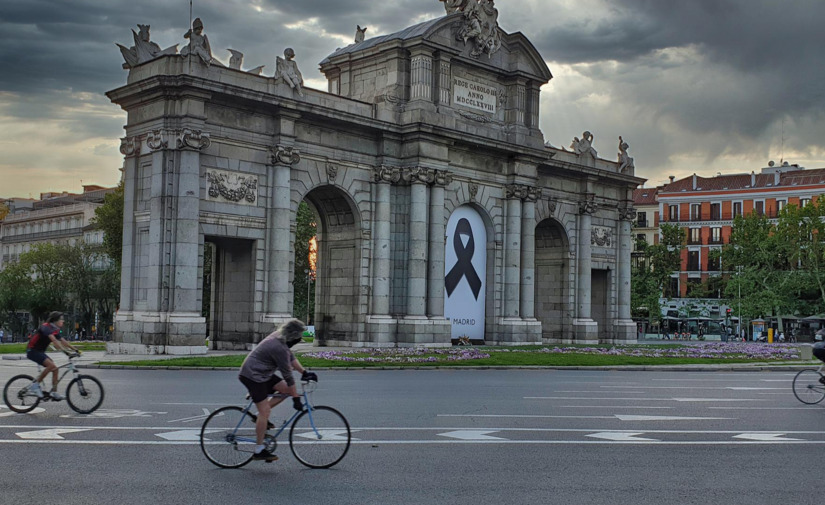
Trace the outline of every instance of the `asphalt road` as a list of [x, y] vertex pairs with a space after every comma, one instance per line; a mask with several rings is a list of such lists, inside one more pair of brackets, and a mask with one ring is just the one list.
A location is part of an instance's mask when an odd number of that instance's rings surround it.
[[[478, 370], [323, 371], [313, 402], [333, 406], [344, 412], [353, 428], [354, 443], [345, 459], [330, 471], [303, 468], [290, 453], [285, 439], [277, 452], [282, 459], [272, 464], [253, 462], [239, 470], [218, 469], [202, 456], [196, 436], [206, 414], [224, 404], [242, 404], [244, 391], [232, 371], [169, 371], [83, 370], [103, 380], [107, 396], [100, 411], [86, 416], [75, 414], [65, 403], [45, 403], [32, 414], [20, 415], [0, 406], [0, 504], [211, 504], [215, 503], [350, 504], [449, 504], [514, 503], [661, 504], [665, 503], [818, 504], [825, 437], [825, 407], [799, 404], [790, 389], [793, 372], [669, 372]], [[0, 383], [30, 367], [24, 362], [0, 362]], [[289, 415], [289, 404], [275, 409], [273, 417]]]

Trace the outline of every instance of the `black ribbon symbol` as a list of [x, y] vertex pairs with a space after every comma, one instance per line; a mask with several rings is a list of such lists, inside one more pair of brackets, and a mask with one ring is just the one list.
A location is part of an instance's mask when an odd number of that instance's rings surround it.
[[[474, 254], [475, 245], [471, 226], [469, 222], [466, 218], [460, 218], [455, 229], [453, 242], [457, 260], [456, 264], [445, 277], [445, 287], [446, 289], [448, 298], [455, 289], [462, 278], [466, 278], [469, 285], [477, 301], [482, 286], [482, 282], [475, 270], [471, 260]], [[461, 238], [462, 234], [470, 236], [465, 248]]]

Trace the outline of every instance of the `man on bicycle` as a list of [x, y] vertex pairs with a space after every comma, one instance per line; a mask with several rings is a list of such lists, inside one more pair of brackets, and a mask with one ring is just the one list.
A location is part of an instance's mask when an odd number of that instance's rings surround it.
[[64, 324], [63, 313], [55, 311], [50, 313], [46, 322], [38, 328], [29, 340], [27, 347], [27, 358], [45, 368], [28, 389], [40, 398], [45, 396], [39, 384], [48, 374], [52, 372], [52, 390], [49, 394], [52, 400], [61, 401], [64, 397], [57, 392], [58, 374], [58, 368], [53, 361], [44, 352], [51, 343], [56, 349], [61, 350], [67, 354], [71, 351], [78, 353], [77, 349], [70, 345], [59, 333]]
[[[289, 349], [301, 341], [305, 326], [301, 321], [294, 319], [285, 323], [276, 331], [264, 338], [245, 359], [239, 373], [239, 379], [246, 387], [258, 410], [256, 425], [256, 445], [253, 460], [277, 461], [277, 456], [266, 450], [264, 443], [265, 434], [269, 426], [269, 415], [273, 407], [281, 402], [285, 396], [267, 397], [275, 392], [292, 397], [294, 408], [299, 411], [303, 409], [300, 395], [297, 392], [292, 373], [293, 369], [302, 374], [302, 381], [317, 381], [317, 375], [304, 369]], [[280, 372], [281, 376], [276, 375], [276, 371]]]

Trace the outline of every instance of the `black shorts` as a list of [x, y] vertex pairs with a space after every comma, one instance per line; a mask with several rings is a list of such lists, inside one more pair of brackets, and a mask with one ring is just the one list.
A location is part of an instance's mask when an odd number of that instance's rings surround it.
[[43, 366], [43, 363], [48, 359], [50, 359], [44, 352], [33, 349], [29, 349], [26, 354], [27, 358], [37, 363], [38, 365]]
[[239, 376], [239, 380], [246, 386], [254, 403], [262, 401], [275, 392], [274, 387], [277, 383], [283, 380], [280, 376], [275, 375], [265, 382], [257, 382], [242, 376]]

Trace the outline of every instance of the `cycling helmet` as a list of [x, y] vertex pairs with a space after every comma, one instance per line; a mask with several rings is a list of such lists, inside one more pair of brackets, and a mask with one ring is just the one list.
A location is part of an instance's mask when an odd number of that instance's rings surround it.
[[294, 319], [287, 322], [278, 329], [282, 340], [287, 346], [291, 348], [302, 340], [303, 333], [306, 329], [304, 323], [296, 319]]

